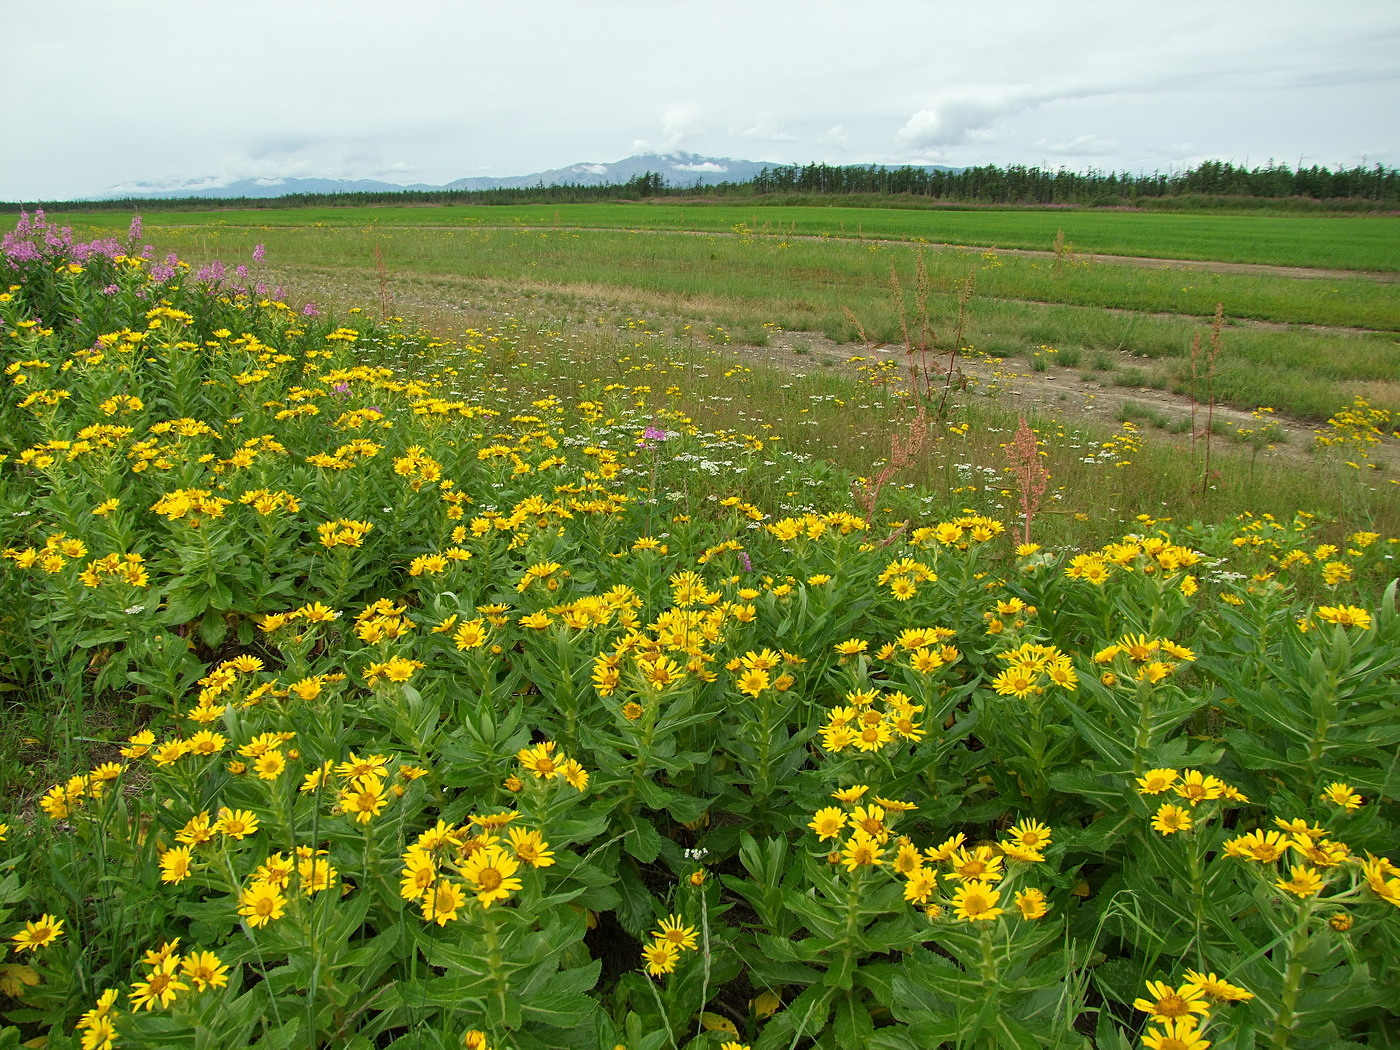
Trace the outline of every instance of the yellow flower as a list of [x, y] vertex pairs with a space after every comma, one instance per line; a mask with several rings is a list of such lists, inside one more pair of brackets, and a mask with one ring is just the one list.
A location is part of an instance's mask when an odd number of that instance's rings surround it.
[[162, 852], [159, 858], [159, 865], [161, 872], [161, 881], [176, 884], [180, 883], [189, 876], [191, 867], [192, 851], [190, 846], [179, 846]]
[[145, 981], [134, 981], [130, 995], [130, 1004], [133, 1012], [143, 1008], [148, 1010], [157, 1005], [164, 1008], [174, 1001], [179, 991], [187, 991], [189, 986], [180, 981], [176, 971], [180, 961], [178, 956], [170, 955], [154, 965], [149, 972]]
[[862, 866], [879, 866], [883, 864], [882, 851], [880, 841], [861, 829], [857, 829], [851, 835], [841, 853], [841, 861], [849, 873]]
[[1181, 775], [1174, 769], [1156, 769], [1148, 770], [1146, 775], [1138, 778], [1138, 795], [1160, 795], [1176, 782], [1176, 778]]
[[253, 834], [259, 829], [259, 818], [249, 810], [240, 810], [234, 811], [223, 807], [219, 810], [218, 819], [213, 829], [228, 838], [241, 839]]
[[461, 885], [443, 878], [422, 895], [422, 913], [425, 921], [435, 922], [440, 926], [445, 926], [447, 922], [456, 920], [458, 911], [465, 904], [466, 898]]
[[281, 751], [274, 748], [258, 756], [255, 760], [253, 768], [258, 779], [270, 781], [276, 780], [286, 767], [285, 757]]
[[215, 833], [215, 829], [208, 812], [201, 812], [189, 820], [175, 835], [177, 841], [193, 846], [205, 844], [213, 840]]
[[1026, 819], [1010, 828], [1010, 834], [1016, 845], [1036, 851], [1041, 851], [1051, 844], [1052, 833], [1049, 827], [1032, 819]]
[[12, 936], [16, 952], [33, 951], [49, 945], [63, 934], [64, 920], [56, 918], [46, 912], [39, 920], [26, 922], [25, 930]]
[[1366, 609], [1350, 606], [1341, 606], [1331, 607], [1323, 606], [1318, 609], [1317, 614], [1319, 620], [1345, 627], [1357, 627], [1363, 629], [1369, 628], [1372, 622], [1371, 615]]
[[560, 775], [559, 765], [554, 754], [556, 744], [552, 741], [544, 741], [534, 747], [521, 749], [516, 755], [522, 766], [538, 779], [552, 779]]
[[736, 686], [740, 692], [757, 698], [764, 690], [770, 687], [771, 681], [767, 671], [759, 669], [745, 670], [737, 681]]
[[1042, 917], [1048, 912], [1048, 905], [1042, 891], [1036, 888], [1030, 888], [1015, 893], [1015, 904], [1020, 911], [1023, 919], [1034, 920]]
[[919, 868], [908, 874], [903, 893], [904, 899], [914, 904], [925, 905], [937, 886], [937, 873], [931, 869], [925, 868]]
[[1172, 789], [1175, 794], [1184, 799], [1193, 807], [1203, 801], [1210, 801], [1221, 797], [1224, 792], [1225, 784], [1213, 775], [1205, 775], [1196, 770], [1186, 770], [1180, 781], [1174, 784]]
[[1328, 801], [1349, 811], [1353, 811], [1360, 808], [1363, 803], [1362, 797], [1358, 794], [1353, 793], [1351, 787], [1344, 782], [1333, 782], [1326, 787], [1321, 796], [1322, 801]]
[[680, 953], [678, 947], [666, 940], [657, 940], [643, 947], [642, 955], [646, 971], [651, 976], [658, 976], [674, 972]]
[[1323, 887], [1324, 883], [1316, 869], [1305, 865], [1293, 865], [1290, 870], [1291, 877], [1287, 880], [1278, 880], [1274, 883], [1280, 890], [1292, 893], [1300, 898], [1304, 898], [1316, 895]]
[[1005, 876], [1002, 870], [1002, 859], [990, 847], [979, 846], [970, 851], [960, 846], [953, 850], [947, 858], [952, 870], [945, 876], [950, 879], [963, 882], [984, 882], [989, 883], [999, 881]]
[[1256, 861], [1260, 863], [1272, 863], [1286, 853], [1289, 843], [1283, 834], [1278, 831], [1257, 830], [1228, 840], [1223, 844], [1226, 855]]
[[196, 990], [203, 991], [209, 988], [225, 987], [228, 983], [227, 972], [228, 967], [212, 952], [202, 951], [189, 954], [181, 960], [181, 972], [192, 981]]
[[996, 919], [1003, 913], [1003, 909], [996, 907], [1001, 894], [990, 883], [979, 881], [971, 881], [959, 886], [953, 897], [952, 903], [956, 917], [968, 921], [990, 921]]
[[519, 859], [537, 868], [555, 865], [554, 855], [538, 830], [527, 830], [510, 827], [507, 832], [511, 848]]
[[513, 877], [519, 866], [518, 862], [499, 846], [491, 845], [473, 852], [461, 869], [462, 874], [474, 888], [477, 899], [484, 907], [509, 898], [510, 894], [524, 888], [520, 878]]
[[1176, 832], [1188, 830], [1192, 827], [1192, 819], [1190, 811], [1169, 803], [1165, 803], [1158, 809], [1151, 822], [1152, 828], [1165, 836]]
[[381, 812], [387, 802], [387, 796], [380, 776], [367, 775], [354, 778], [350, 785], [339, 793], [340, 811], [346, 814], [353, 814], [356, 822], [366, 824]]
[[238, 914], [247, 919], [248, 925], [257, 928], [282, 917], [287, 901], [282, 895], [278, 886], [266, 882], [254, 881], [241, 893]]
[[589, 781], [589, 774], [579, 762], [571, 758], [563, 761], [560, 766], [561, 774], [566, 782], [575, 789], [582, 792], [587, 789]]
[[1162, 982], [1151, 981], [1147, 983], [1148, 998], [1137, 998], [1134, 1002], [1134, 1008], [1149, 1014], [1155, 1023], [1169, 1022], [1197, 1014], [1206, 1015], [1209, 1011], [1209, 1005], [1205, 999], [1205, 992], [1198, 984], [1188, 983], [1176, 988]]
[[1207, 997], [1221, 1001], [1244, 1001], [1254, 998], [1253, 993], [1220, 978], [1214, 973], [1203, 974], [1189, 969], [1183, 974], [1187, 984], [1199, 988]]
[[681, 915], [673, 914], [661, 921], [660, 928], [651, 932], [651, 936], [658, 942], [666, 942], [681, 950], [696, 950], [698, 946], [697, 939], [697, 933], [694, 927], [685, 926]]
[[1204, 1039], [1199, 1031], [1194, 1017], [1186, 1017], [1178, 1020], [1166, 1021], [1162, 1029], [1149, 1028], [1142, 1037], [1143, 1045], [1150, 1050], [1206, 1050], [1211, 1044], [1209, 1040]]

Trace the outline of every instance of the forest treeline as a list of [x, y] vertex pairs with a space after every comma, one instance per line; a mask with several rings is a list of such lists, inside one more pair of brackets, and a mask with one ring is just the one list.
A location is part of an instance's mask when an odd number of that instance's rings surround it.
[[[1157, 209], [1257, 208], [1353, 211], [1390, 211], [1400, 203], [1400, 170], [1382, 165], [1348, 168], [1268, 166], [1248, 168], [1227, 162], [1208, 161], [1192, 168], [1170, 173], [1078, 172], [1029, 166], [974, 166], [960, 169], [812, 164], [765, 167], [751, 180], [705, 185], [668, 183], [661, 174], [649, 171], [621, 183], [595, 186], [567, 184], [512, 188], [294, 193], [276, 197], [221, 197], [139, 198], [29, 203], [65, 211], [262, 209], [333, 206], [574, 203], [661, 198], [740, 200], [777, 204], [833, 203], [917, 207], [933, 204], [956, 205], [1130, 207]], [[22, 205], [8, 202], [0, 210], [19, 211]]]

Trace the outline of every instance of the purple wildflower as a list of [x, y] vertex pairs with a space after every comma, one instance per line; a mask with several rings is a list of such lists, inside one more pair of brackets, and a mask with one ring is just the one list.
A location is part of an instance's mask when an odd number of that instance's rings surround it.
[[252, 259], [256, 262], [261, 262], [265, 256], [265, 246], [260, 243], [255, 245], [252, 252]]

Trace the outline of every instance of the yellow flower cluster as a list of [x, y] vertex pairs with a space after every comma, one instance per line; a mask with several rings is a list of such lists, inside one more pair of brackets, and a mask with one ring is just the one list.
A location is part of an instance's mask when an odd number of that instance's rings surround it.
[[547, 780], [561, 779], [570, 786], [581, 792], [586, 790], [589, 782], [589, 774], [577, 761], [557, 751], [555, 742], [546, 740], [527, 748], [521, 748], [516, 757], [524, 770], [537, 780]]
[[1133, 1008], [1148, 1014], [1152, 1022], [1162, 1027], [1148, 1029], [1143, 1036], [1143, 1045], [1151, 1050], [1204, 1050], [1212, 1044], [1204, 1036], [1200, 1025], [1207, 1020], [1213, 1003], [1241, 1002], [1254, 998], [1252, 993], [1221, 978], [1213, 973], [1203, 974], [1194, 970], [1186, 970], [1184, 983], [1178, 986], [1158, 981], [1146, 982], [1147, 996], [1135, 999]]
[[[868, 805], [860, 802], [869, 787], [859, 784], [832, 795], [841, 805], [818, 809], [809, 825], [820, 841], [834, 843], [827, 859], [850, 873], [864, 869], [886, 867], [904, 881], [903, 899], [922, 908], [929, 919], [938, 919], [948, 907], [958, 919], [971, 922], [996, 920], [1006, 911], [998, 906], [1004, 893], [998, 886], [1007, 876], [1006, 862], [1029, 865], [1043, 862], [1052, 840], [1051, 829], [1036, 820], [1025, 820], [1011, 827], [1000, 842], [968, 846], [965, 834], [958, 833], [937, 846], [919, 850], [907, 836], [892, 836], [892, 827], [900, 815], [917, 808], [909, 803], [877, 797]], [[1042, 890], [1030, 886], [1014, 894], [1014, 905], [1023, 920], [1042, 918], [1050, 908]], [[950, 893], [947, 882], [958, 884]]]
[[[1161, 638], [1153, 639], [1141, 634], [1123, 635], [1117, 642], [1102, 649], [1094, 655], [1094, 663], [1102, 665], [1115, 665], [1129, 673], [1132, 680], [1157, 683], [1173, 674], [1181, 662], [1195, 661], [1195, 655], [1193, 651], [1170, 640]], [[1100, 676], [1105, 684], [1113, 685], [1119, 676], [1112, 670], [1107, 670]]]
[[1053, 646], [1027, 643], [1012, 650], [998, 654], [998, 658], [1009, 665], [992, 679], [992, 686], [997, 694], [1022, 699], [1043, 693], [1047, 687], [1053, 686], [1071, 692], [1078, 688], [1078, 679], [1069, 656]]
[[555, 855], [538, 831], [511, 826], [519, 813], [510, 811], [469, 818], [467, 825], [451, 825], [439, 820], [435, 826], [420, 833], [416, 841], [402, 856], [400, 896], [406, 901], [419, 904], [425, 921], [443, 925], [456, 920], [470, 893], [484, 909], [507, 900], [525, 885], [518, 875], [522, 863], [536, 869], [555, 865]]
[[976, 545], [984, 544], [1005, 533], [1005, 525], [1000, 521], [981, 515], [965, 515], [936, 525], [917, 528], [910, 534], [914, 546], [929, 547], [936, 545], [965, 551]]
[[906, 693], [869, 688], [848, 692], [845, 697], [846, 704], [831, 708], [826, 721], [820, 730], [823, 749], [834, 754], [850, 748], [862, 752], [876, 752], [895, 740], [917, 742], [926, 734], [917, 716], [924, 710], [924, 705], [915, 704]]
[[642, 948], [642, 958], [647, 974], [654, 977], [674, 972], [682, 952], [698, 949], [697, 932], [694, 927], [685, 925], [683, 918], [678, 914], [672, 914], [660, 921], [659, 928], [651, 932], [652, 940]]

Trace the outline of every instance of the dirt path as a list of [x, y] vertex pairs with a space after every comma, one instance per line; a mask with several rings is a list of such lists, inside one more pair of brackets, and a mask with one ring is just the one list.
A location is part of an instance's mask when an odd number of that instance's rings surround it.
[[[1053, 418], [1069, 424], [1084, 421], [1115, 428], [1128, 418], [1144, 430], [1154, 427], [1190, 434], [1193, 422], [1192, 399], [1160, 389], [1107, 385], [1086, 379], [1080, 370], [1047, 364], [1040, 370], [1027, 359], [957, 358], [953, 382], [965, 381], [1028, 417]], [[907, 375], [908, 356], [902, 346], [887, 345], [872, 348], [859, 343], [839, 344], [819, 333], [783, 331], [766, 346], [743, 345], [732, 348], [747, 363], [759, 363], [804, 376], [837, 366], [854, 367], [852, 358], [863, 357], [896, 364], [895, 375]], [[1267, 424], [1276, 436], [1260, 454], [1272, 459], [1290, 461], [1310, 460], [1318, 425], [1274, 415], [1261, 419], [1252, 413], [1218, 404], [1212, 413], [1218, 441], [1222, 427], [1237, 436], [1249, 431], [1260, 435]], [[1373, 449], [1371, 458], [1388, 472], [1400, 470], [1400, 448], [1393, 443]], [[1203, 438], [1207, 424], [1207, 408], [1194, 406], [1194, 423], [1197, 436]], [[947, 380], [947, 357], [933, 360], [935, 386]]]

